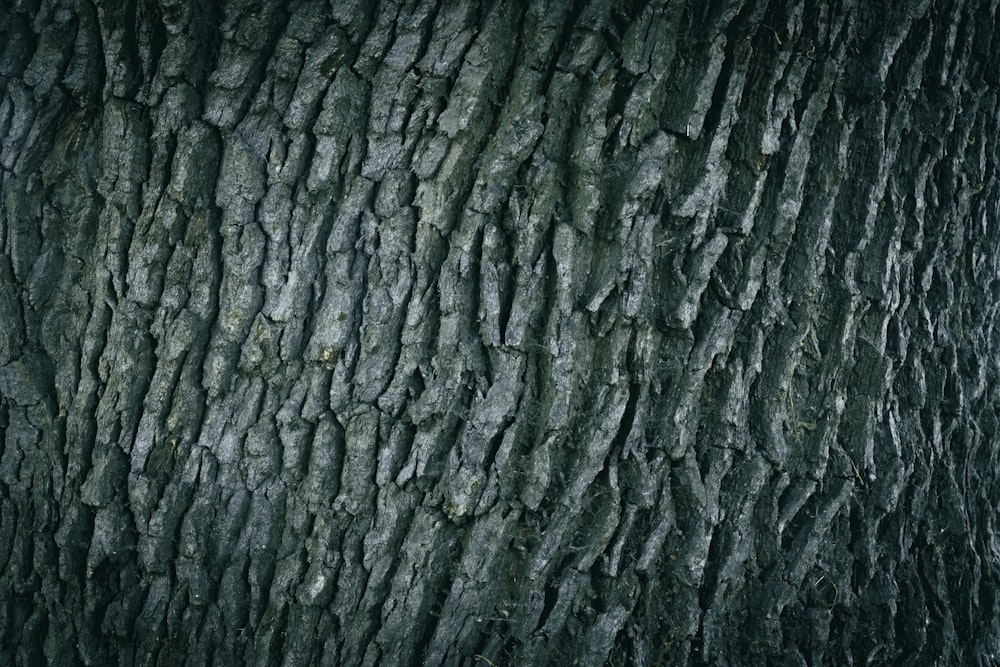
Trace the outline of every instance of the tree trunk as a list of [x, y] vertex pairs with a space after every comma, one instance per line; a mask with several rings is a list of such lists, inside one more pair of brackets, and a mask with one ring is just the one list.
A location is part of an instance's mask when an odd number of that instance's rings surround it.
[[249, 2], [21, 0], [1, 9], [0, 428], [0, 663], [15, 665], [321, 665], [993, 664], [1000, 656], [1000, 579], [997, 321], [1000, 287], [1000, 52], [998, 0], [589, 2]]

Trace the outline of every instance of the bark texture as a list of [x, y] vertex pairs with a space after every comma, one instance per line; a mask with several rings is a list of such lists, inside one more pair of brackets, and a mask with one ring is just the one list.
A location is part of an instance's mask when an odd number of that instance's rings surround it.
[[0, 430], [0, 663], [16, 665], [320, 665], [995, 664], [1000, 657], [1000, 567], [997, 322], [1000, 287], [1000, 49], [998, 0], [622, 2], [250, 2], [20, 0], [0, 6]]

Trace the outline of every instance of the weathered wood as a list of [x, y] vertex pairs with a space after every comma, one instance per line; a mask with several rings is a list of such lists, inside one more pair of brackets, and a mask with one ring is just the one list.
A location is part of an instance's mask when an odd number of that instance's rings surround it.
[[543, 665], [548, 664], [992, 664], [1000, 653], [997, 313], [1000, 284], [1000, 62], [998, 1], [738, 2], [325, 3], [23, 0], [0, 6], [0, 659], [3, 664]]

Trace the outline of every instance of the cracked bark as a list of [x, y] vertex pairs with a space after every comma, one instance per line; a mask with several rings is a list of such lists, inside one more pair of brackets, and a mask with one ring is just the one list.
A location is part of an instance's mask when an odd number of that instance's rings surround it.
[[990, 664], [1000, 652], [996, 296], [1000, 287], [1000, 185], [997, 180], [1000, 71], [997, 0], [815, 3], [796, 1], [510, 3], [348, 2], [102, 3], [43, 0], [0, 8], [0, 174], [3, 202], [0, 224], [0, 661], [9, 664], [583, 664], [913, 663]]

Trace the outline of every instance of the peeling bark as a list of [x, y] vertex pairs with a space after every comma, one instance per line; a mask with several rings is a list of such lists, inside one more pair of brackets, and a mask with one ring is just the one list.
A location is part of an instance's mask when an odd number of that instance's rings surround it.
[[1000, 55], [998, 0], [812, 3], [803, 1], [442, 3], [199, 2], [24, 0], [0, 8], [0, 288], [0, 663], [19, 664], [543, 665], [548, 664], [992, 664], [1000, 655], [997, 311], [1000, 288]]

